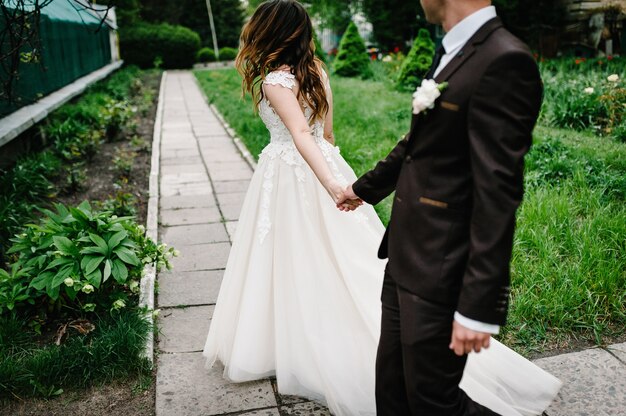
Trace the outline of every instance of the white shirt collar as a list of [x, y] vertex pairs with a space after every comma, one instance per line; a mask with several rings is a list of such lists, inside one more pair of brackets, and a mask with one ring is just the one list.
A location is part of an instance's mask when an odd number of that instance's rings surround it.
[[494, 6], [488, 6], [479, 10], [468, 16], [458, 23], [446, 34], [442, 40], [442, 44], [445, 49], [447, 54], [465, 45], [470, 38], [488, 21], [496, 17], [496, 10]]

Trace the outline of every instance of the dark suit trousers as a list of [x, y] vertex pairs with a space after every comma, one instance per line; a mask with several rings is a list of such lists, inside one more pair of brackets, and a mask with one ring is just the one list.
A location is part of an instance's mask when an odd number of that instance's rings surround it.
[[454, 309], [447, 305], [432, 303], [398, 287], [390, 275], [386, 273], [383, 286], [381, 334], [376, 365], [376, 399], [378, 416], [454, 416], [497, 415], [497, 414], [471, 400], [458, 386], [463, 374], [467, 356], [458, 357], [448, 348], [451, 336]]

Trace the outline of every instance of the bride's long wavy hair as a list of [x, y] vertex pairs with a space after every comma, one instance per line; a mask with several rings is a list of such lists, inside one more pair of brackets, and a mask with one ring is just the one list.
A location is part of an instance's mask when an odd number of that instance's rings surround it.
[[243, 94], [251, 93], [257, 108], [264, 96], [261, 83], [267, 73], [285, 65], [289, 66], [299, 85], [298, 99], [303, 99], [312, 110], [311, 122], [324, 117], [329, 108], [321, 71], [324, 64], [314, 55], [313, 28], [309, 15], [301, 4], [294, 0], [270, 0], [259, 5], [253, 15], [243, 28], [240, 38], [240, 49], [235, 62], [236, 68], [243, 77], [242, 86]]

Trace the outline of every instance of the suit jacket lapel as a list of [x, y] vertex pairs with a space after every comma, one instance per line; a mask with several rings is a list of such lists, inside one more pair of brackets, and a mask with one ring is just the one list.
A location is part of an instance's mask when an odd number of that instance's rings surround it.
[[440, 83], [446, 81], [474, 54], [478, 45], [484, 42], [491, 34], [495, 30], [503, 26], [500, 18], [496, 17], [487, 22], [474, 34], [457, 54], [441, 71], [435, 78], [436, 83]]

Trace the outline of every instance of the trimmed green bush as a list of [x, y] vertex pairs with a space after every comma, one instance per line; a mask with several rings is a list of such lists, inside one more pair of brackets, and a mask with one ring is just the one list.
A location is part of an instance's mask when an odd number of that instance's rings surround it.
[[196, 57], [196, 61], [202, 63], [212, 62], [216, 61], [216, 56], [214, 50], [210, 48], [206, 47], [200, 49], [197, 54]]
[[136, 26], [120, 30], [120, 47], [122, 56], [126, 63], [138, 65], [143, 68], [152, 68], [155, 62], [162, 61], [162, 66], [169, 69], [178, 68], [190, 68], [195, 62], [197, 53], [200, 48], [200, 38], [197, 33], [185, 27], [172, 25], [164, 23], [160, 24], [151, 24], [143, 23]]
[[419, 85], [431, 66], [435, 48], [434, 42], [433, 42], [427, 29], [420, 29], [418, 34], [409, 53], [402, 64], [398, 81], [398, 85], [402, 88], [413, 90]]
[[236, 57], [238, 53], [238, 49], [228, 47], [224, 47], [224, 48], [219, 49], [219, 60], [221, 61], [225, 61], [234, 60]]
[[366, 51], [365, 44], [358, 31], [357, 27], [354, 22], [351, 22], [344, 34], [340, 42], [338, 52], [334, 62], [334, 73], [347, 77], [357, 77], [368, 78], [372, 76], [372, 72], [370, 66], [370, 59]]

